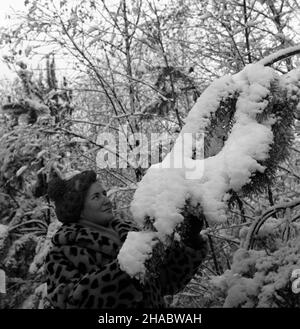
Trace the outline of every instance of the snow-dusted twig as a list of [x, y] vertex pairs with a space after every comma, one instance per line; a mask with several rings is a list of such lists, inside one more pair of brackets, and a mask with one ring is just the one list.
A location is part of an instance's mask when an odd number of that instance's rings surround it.
[[28, 224], [40, 224], [45, 227], [46, 231], [48, 229], [48, 225], [44, 222], [39, 220], [29, 220], [13, 226], [9, 228], [9, 230], [10, 232], [18, 228]]
[[108, 147], [104, 145], [99, 144], [82, 135], [78, 134], [74, 132], [61, 127], [57, 127], [57, 130], [59, 130], [67, 134], [83, 139], [87, 141], [91, 144], [96, 146], [100, 148], [98, 149], [104, 149], [123, 161], [125, 161], [128, 166], [132, 167], [132, 165], [124, 158], [118, 153]]
[[[230, 209], [229, 212], [233, 214], [235, 214], [240, 216], [242, 215], [238, 212], [234, 211]], [[252, 217], [248, 215], [244, 215], [244, 217], [249, 219], [254, 220], [254, 217]], [[243, 226], [248, 224], [250, 223], [245, 222], [243, 223], [235, 226]]]
[[209, 236], [222, 240], [233, 243], [238, 245], [239, 244], [239, 240], [236, 239], [236, 240], [228, 238], [229, 237], [226, 237], [214, 234], [208, 234]]
[[292, 172], [288, 169], [281, 166], [278, 167], [278, 168], [285, 171], [296, 178], [296, 179], [300, 180], [300, 176]]
[[260, 64], [264, 66], [269, 66], [281, 60], [286, 59], [290, 57], [295, 55], [300, 54], [300, 45], [296, 45], [298, 46], [295, 46], [280, 50], [279, 51], [264, 58], [257, 63]]
[[300, 205], [300, 198], [298, 198], [294, 200], [286, 203], [279, 204], [270, 208], [267, 210], [253, 222], [248, 231], [244, 245], [244, 248], [248, 250], [252, 248], [254, 243], [255, 237], [257, 234], [260, 228], [266, 221], [269, 218], [277, 212], [284, 209], [292, 209]]

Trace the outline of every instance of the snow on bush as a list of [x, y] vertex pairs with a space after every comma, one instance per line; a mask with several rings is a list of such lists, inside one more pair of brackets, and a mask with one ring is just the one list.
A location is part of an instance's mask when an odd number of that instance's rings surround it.
[[[156, 164], [150, 168], [140, 183], [133, 200], [131, 209], [135, 219], [142, 223], [145, 217], [156, 214], [154, 226], [162, 220], [164, 221], [164, 226], [169, 226], [169, 231], [173, 231], [174, 227], [173, 213], [179, 213], [188, 196], [196, 203], [200, 203], [204, 209], [204, 213], [209, 220], [218, 222], [226, 219], [224, 198], [230, 189], [237, 191], [250, 181], [251, 175], [257, 171], [263, 172], [265, 168], [257, 162], [268, 158], [268, 152], [273, 140], [271, 126], [276, 121], [271, 119], [263, 123], [257, 123], [256, 116], [265, 109], [268, 103], [265, 99], [270, 93], [271, 82], [278, 78], [274, 70], [253, 64], [247, 66], [243, 71], [232, 77], [223, 78], [209, 87], [198, 100], [186, 119], [186, 123], [173, 149], [160, 164]], [[182, 151], [181, 145], [183, 134], [202, 131], [209, 124], [209, 114], [217, 110], [220, 100], [235, 91], [240, 91], [236, 106], [235, 121], [232, 131], [222, 150], [216, 156], [203, 160], [192, 160], [189, 145]], [[168, 170], [168, 165], [172, 156], [176, 161], [181, 158], [183, 153], [184, 160], [182, 168]], [[195, 171], [189, 173], [189, 179], [186, 179], [186, 174], [190, 167], [191, 162], [194, 163]], [[156, 211], [159, 204], [161, 212]], [[172, 181], [172, 185], [165, 184]], [[171, 190], [170, 186], [175, 186]]]
[[47, 285], [46, 283], [42, 283], [36, 288], [35, 289], [33, 294], [32, 294], [27, 298], [25, 300], [22, 304], [20, 308], [23, 309], [44, 309], [45, 307], [44, 303], [46, 299], [47, 295]]
[[[250, 182], [251, 176], [256, 172], [262, 172], [266, 169], [259, 162], [266, 160], [273, 141], [272, 125], [277, 121], [271, 118], [261, 123], [257, 123], [257, 114], [261, 114], [268, 104], [267, 97], [270, 93], [271, 84], [279, 78], [273, 69], [257, 64], [247, 65], [244, 70], [233, 76], [226, 76], [212, 83], [201, 96], [188, 115], [184, 126], [172, 150], [161, 163], [152, 165], [138, 186], [131, 206], [131, 210], [135, 220], [142, 225], [147, 217], [151, 218], [161, 240], [167, 235], [171, 234], [179, 223], [183, 221], [183, 217], [180, 213], [188, 198], [193, 205], [200, 204], [207, 219], [213, 222], [221, 222], [225, 220], [226, 200], [228, 196], [227, 192], [231, 190], [238, 191], [246, 184]], [[214, 156], [204, 160], [200, 159], [193, 160], [191, 144], [183, 145], [183, 141], [186, 133], [195, 133], [203, 132], [205, 128], [210, 122], [210, 115], [217, 110], [221, 100], [237, 91], [239, 95], [236, 105], [236, 111], [234, 117], [235, 123], [229, 136], [222, 150]], [[131, 254], [122, 252], [118, 259], [122, 268], [133, 268], [137, 270], [130, 275], [134, 276], [144, 272], [144, 268], [137, 266]], [[132, 240], [127, 238], [123, 246], [124, 250], [144, 249], [144, 241], [140, 238], [140, 244], [131, 248]], [[170, 167], [175, 161], [175, 169]], [[182, 165], [177, 168], [178, 163]]]
[[6, 242], [9, 235], [9, 227], [6, 225], [0, 224], [0, 257], [4, 252], [4, 250], [6, 246]]
[[293, 293], [291, 287], [291, 277], [293, 270], [300, 268], [300, 237], [292, 240], [285, 246], [268, 255], [265, 251], [238, 249], [234, 255], [231, 269], [226, 271], [223, 275], [212, 278], [212, 283], [225, 297], [223, 307], [270, 307], [274, 308], [279, 307], [300, 307], [300, 296]]
[[39, 241], [37, 245], [36, 250], [35, 256], [29, 268], [29, 273], [34, 274], [40, 272], [38, 271], [43, 271], [43, 266], [45, 262], [46, 257], [52, 244], [51, 240], [54, 235], [62, 224], [57, 220], [56, 220], [49, 224], [47, 234], [45, 238]]
[[[145, 262], [151, 255], [153, 246], [158, 242], [154, 240], [156, 235], [155, 232], [128, 232], [127, 238], [131, 243], [127, 243], [125, 247], [121, 249], [118, 255], [118, 259], [120, 263], [120, 268], [125, 271], [131, 276], [135, 276], [139, 273], [145, 273], [146, 269], [145, 268]], [[122, 263], [123, 258], [124, 259], [130, 260], [126, 263]], [[125, 265], [129, 265], [128, 267]]]

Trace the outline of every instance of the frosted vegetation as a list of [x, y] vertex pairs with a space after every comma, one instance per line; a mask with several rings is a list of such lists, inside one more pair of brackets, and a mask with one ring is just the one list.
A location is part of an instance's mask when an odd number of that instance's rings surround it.
[[[292, 292], [292, 272], [300, 268], [300, 156], [300, 110], [299, 29], [298, 6], [296, 1], [213, 1], [121, 1], [110, 7], [103, 1], [76, 1], [71, 5], [66, 1], [28, 0], [25, 13], [15, 13], [14, 24], [0, 28], [0, 42], [4, 62], [15, 76], [11, 81], [1, 80], [0, 97], [0, 268], [5, 271], [7, 294], [0, 294], [0, 308], [47, 308], [44, 261], [51, 244], [51, 238], [61, 224], [56, 219], [53, 207], [45, 194], [47, 176], [52, 166], [65, 177], [82, 170], [95, 168], [114, 205], [116, 217], [133, 218], [140, 226], [143, 232], [130, 232], [118, 256], [120, 267], [143, 282], [153, 275], [153, 266], [185, 225], [185, 215], [192, 213], [206, 218], [201, 234], [208, 236], [209, 255], [185, 290], [174, 296], [165, 297], [172, 307], [300, 307], [300, 295]], [[98, 135], [102, 132], [124, 137], [129, 149], [135, 152], [127, 168], [109, 168], [111, 152], [121, 153], [106, 143], [98, 144]], [[167, 140], [158, 140], [159, 157], [147, 158], [158, 150], [141, 147], [140, 134], [163, 133]], [[204, 135], [203, 158], [194, 156], [195, 145], [189, 142], [182, 148], [185, 133]], [[108, 168], [97, 168], [97, 155], [100, 149]], [[141, 165], [146, 157], [149, 161], [149, 169]], [[168, 168], [174, 161], [182, 167]]]

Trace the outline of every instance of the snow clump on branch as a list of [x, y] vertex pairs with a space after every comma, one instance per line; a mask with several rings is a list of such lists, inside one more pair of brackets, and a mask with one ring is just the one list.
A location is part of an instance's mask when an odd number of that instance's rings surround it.
[[[229, 190], [239, 191], [243, 186], [251, 181], [251, 176], [256, 172], [264, 172], [265, 167], [259, 163], [267, 159], [273, 140], [272, 125], [277, 121], [271, 116], [259, 123], [256, 116], [263, 112], [268, 105], [268, 97], [271, 93], [271, 84], [280, 79], [277, 73], [272, 69], [259, 64], [251, 64], [246, 66], [244, 70], [233, 76], [228, 75], [217, 80], [210, 85], [199, 98], [187, 117], [186, 122], [171, 151], [162, 162], [151, 166], [139, 184], [130, 207], [134, 218], [142, 227], [147, 217], [153, 219], [153, 225], [157, 231], [155, 235], [163, 242], [165, 236], [170, 235], [184, 219], [180, 213], [188, 199], [194, 205], [200, 204], [207, 219], [212, 222], [226, 221], [225, 212]], [[214, 156], [204, 159], [192, 159], [192, 144], [185, 144], [182, 150], [182, 141], [186, 133], [203, 133], [210, 122], [212, 114], [217, 111], [221, 101], [234, 93], [238, 95], [232, 130], [221, 151]], [[136, 276], [145, 273], [145, 269], [142, 265], [138, 266], [130, 252], [122, 252], [122, 250], [145, 250], [144, 245], [149, 242], [142, 239], [131, 240], [129, 234], [117, 258], [122, 268], [135, 268], [129, 275]], [[175, 166], [170, 169], [169, 163], [182, 163], [181, 167]], [[147, 252], [146, 260], [151, 254]], [[134, 248], [130, 245], [134, 244]]]

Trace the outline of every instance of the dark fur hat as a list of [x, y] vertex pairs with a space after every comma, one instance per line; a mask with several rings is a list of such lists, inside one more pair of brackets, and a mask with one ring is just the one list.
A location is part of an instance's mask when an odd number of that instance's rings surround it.
[[70, 178], [72, 179], [64, 180], [57, 176], [52, 178], [49, 182], [48, 187], [48, 194], [49, 198], [55, 202], [55, 209], [58, 220], [64, 223], [76, 222], [80, 219], [80, 215], [84, 205], [84, 202], [87, 191], [92, 183], [96, 182], [96, 173], [91, 170], [89, 171], [85, 171]]

